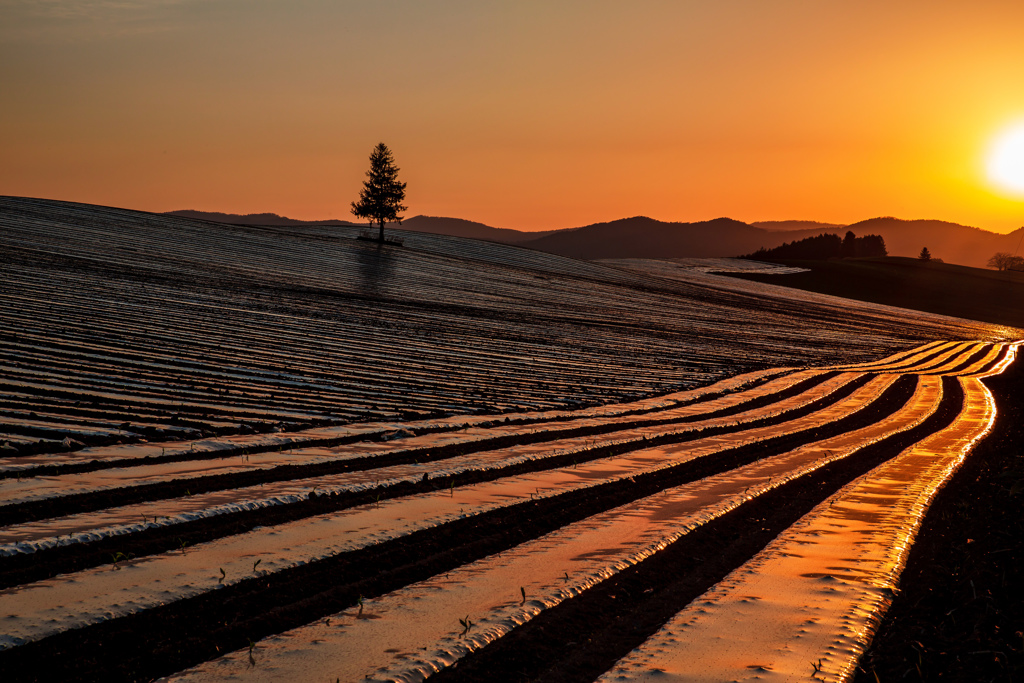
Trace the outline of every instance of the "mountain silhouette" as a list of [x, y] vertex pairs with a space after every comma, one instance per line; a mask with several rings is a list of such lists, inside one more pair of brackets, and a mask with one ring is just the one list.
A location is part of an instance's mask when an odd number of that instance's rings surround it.
[[262, 225], [285, 226], [318, 225], [358, 225], [356, 223], [334, 219], [319, 221], [306, 221], [284, 217], [274, 213], [242, 214], [237, 214], [191, 210], [177, 210], [168, 212], [164, 214], [236, 225]]
[[882, 217], [865, 220], [845, 227], [858, 235], [881, 234], [885, 240], [889, 255], [917, 257], [925, 246], [934, 257], [949, 263], [985, 268], [988, 260], [997, 252], [1015, 253], [1024, 235], [1024, 227], [1007, 234], [999, 234], [976, 228], [939, 220], [905, 220], [889, 217]]
[[[846, 225], [797, 220], [746, 223], [728, 218], [697, 222], [666, 222], [639, 216], [573, 228], [536, 232], [497, 228], [465, 219], [416, 215], [393, 227], [404, 230], [441, 234], [513, 244], [560, 255], [583, 259], [626, 258], [692, 258], [729, 257], [777, 247], [784, 243], [828, 233], [842, 236], [849, 230], [860, 236], [875, 234], [883, 236], [890, 256], [916, 257], [926, 246], [934, 257], [950, 263], [985, 268], [990, 257], [997, 252], [1016, 253], [1024, 235], [1024, 227], [1005, 235], [941, 220], [906, 220], [890, 217], [878, 217]], [[182, 210], [168, 214], [232, 224], [290, 226], [313, 225], [365, 225], [341, 220], [305, 221], [287, 218], [273, 213], [235, 214]]]
[[[521, 243], [522, 246], [580, 259], [707, 257], [730, 256], [756, 250], [768, 232], [733, 219], [724, 218], [692, 223], [663, 222], [648, 217], [638, 216], [566, 230], [562, 230], [540, 238]], [[746, 246], [755, 245], [752, 250]]]
[[749, 223], [752, 226], [771, 231], [816, 230], [827, 232], [833, 232], [845, 227], [843, 224], [838, 224], [807, 220], [781, 220], [779, 221], [757, 221]]
[[478, 239], [511, 244], [517, 244], [551, 234], [558, 231], [528, 232], [504, 228], [495, 228], [478, 222], [456, 218], [418, 215], [403, 221], [399, 228], [419, 232], [423, 232]]
[[[418, 232], [433, 233], [512, 244], [534, 239], [556, 231], [526, 232], [512, 229], [496, 228], [481, 223], [463, 219], [418, 215], [389, 227]], [[320, 225], [365, 225], [365, 223], [334, 219], [309, 221], [287, 218], [274, 213], [238, 214], [189, 210], [168, 211], [165, 214], [236, 225], [297, 226]]]
[[[828, 233], [838, 234], [841, 238], [849, 230], [860, 236], [875, 234], [883, 236], [890, 256], [917, 257], [923, 247], [927, 247], [933, 256], [946, 262], [976, 267], [986, 267], [988, 259], [997, 252], [1015, 253], [1024, 235], [1024, 227], [1005, 235], [948, 222], [933, 220], [905, 220], [888, 217], [875, 218], [844, 226], [791, 229], [769, 229], [726, 218], [694, 223], [667, 223], [644, 217], [636, 217], [556, 232], [548, 236], [520, 243], [520, 245], [565, 256], [587, 259], [616, 258], [651, 258], [728, 257], [752, 253], [761, 248], [770, 249], [789, 242]], [[800, 221], [786, 221], [781, 223], [796, 224]]]

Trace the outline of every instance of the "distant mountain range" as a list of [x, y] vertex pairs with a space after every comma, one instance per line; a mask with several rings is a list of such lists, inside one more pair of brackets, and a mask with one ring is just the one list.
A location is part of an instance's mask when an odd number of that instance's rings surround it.
[[751, 222], [750, 225], [772, 231], [813, 230], [821, 230], [829, 232], [833, 232], [845, 226], [842, 224], [838, 224], [804, 220], [787, 220], [785, 221], [763, 221]]
[[523, 246], [582, 259], [621, 258], [661, 258], [733, 256], [752, 253], [761, 247], [768, 248], [828, 232], [837, 233], [841, 238], [848, 230], [861, 237], [870, 234], [882, 235], [890, 256], [917, 257], [923, 247], [927, 247], [934, 258], [962, 265], [985, 267], [989, 258], [998, 251], [1015, 253], [1024, 236], [1024, 227], [1006, 235], [948, 222], [933, 220], [903, 220], [890, 217], [875, 218], [844, 226], [778, 230], [770, 230], [726, 218], [694, 223], [666, 223], [643, 217], [636, 217], [559, 232], [537, 239], [521, 242]]
[[177, 210], [164, 213], [171, 215], [237, 225], [272, 225], [276, 226], [323, 225], [357, 225], [353, 222], [334, 219], [319, 221], [304, 221], [280, 216], [274, 213], [244, 214], [235, 214], [216, 212], [208, 212], [192, 210]]
[[496, 228], [480, 223], [463, 219], [425, 216], [420, 215], [402, 221], [401, 228], [407, 230], [435, 233], [513, 244], [519, 244], [555, 233], [560, 231], [526, 232], [512, 229]]
[[[442, 234], [507, 243], [580, 259], [726, 257], [749, 253], [828, 232], [844, 235], [848, 229], [858, 235], [879, 234], [885, 241], [889, 255], [915, 257], [927, 246], [933, 257], [952, 263], [984, 268], [989, 258], [997, 252], [1015, 253], [1024, 236], [1024, 227], [1005, 235], [939, 220], [905, 220], [889, 217], [874, 218], [848, 225], [802, 221], [770, 221], [747, 223], [727, 218], [691, 223], [665, 222], [641, 216], [573, 228], [539, 232], [528, 232], [492, 227], [481, 223], [455, 218], [416, 216], [402, 221], [401, 229]], [[301, 221], [270, 213], [241, 215], [186, 210], [167, 212], [174, 215], [233, 224], [266, 225], [366, 225], [343, 220]]]
[[667, 223], [644, 217], [634, 217], [567, 230], [561, 230], [540, 238], [521, 243], [522, 246], [580, 259], [706, 257], [733, 256], [754, 251], [744, 248], [749, 244], [759, 244], [767, 239], [775, 239], [775, 234], [729, 218], [721, 218], [697, 223]]
[[[402, 221], [401, 229], [419, 232], [434, 233], [513, 244], [535, 239], [557, 231], [527, 232], [509, 229], [491, 227], [481, 223], [458, 218], [436, 217], [419, 215]], [[237, 225], [265, 225], [282, 226], [327, 225], [365, 226], [366, 222], [354, 222], [335, 219], [316, 221], [306, 221], [288, 218], [272, 213], [246, 214], [233, 214], [187, 210], [165, 212], [171, 215]]]

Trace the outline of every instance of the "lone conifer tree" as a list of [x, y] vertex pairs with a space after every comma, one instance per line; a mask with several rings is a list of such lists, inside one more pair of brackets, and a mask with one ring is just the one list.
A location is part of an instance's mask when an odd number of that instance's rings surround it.
[[405, 196], [406, 183], [397, 181], [397, 174], [400, 169], [395, 166], [393, 155], [387, 146], [382, 142], [375, 147], [370, 156], [371, 168], [366, 172], [367, 177], [358, 202], [352, 202], [352, 213], [357, 217], [369, 219], [373, 222], [378, 222], [380, 227], [379, 242], [384, 243], [384, 224], [389, 221], [401, 223], [402, 217], [398, 214], [408, 208], [401, 204]]
[[919, 255], [919, 260], [926, 262], [930, 261], [932, 257], [931, 256], [930, 252], [927, 247], [923, 247]]

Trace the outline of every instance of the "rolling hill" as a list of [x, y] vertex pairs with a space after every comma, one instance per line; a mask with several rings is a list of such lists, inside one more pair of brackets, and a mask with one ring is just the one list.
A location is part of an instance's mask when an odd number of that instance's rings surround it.
[[709, 257], [732, 256], [743, 252], [745, 245], [759, 243], [768, 238], [770, 233], [733, 219], [723, 218], [693, 223], [671, 223], [640, 216], [563, 231], [521, 243], [522, 246], [580, 259], [684, 257]]
[[975, 268], [945, 263], [928, 262], [901, 257], [858, 259], [834, 259], [826, 261], [784, 261], [788, 265], [803, 267], [804, 271], [770, 276], [753, 272], [731, 274], [736, 277], [856, 300], [907, 308], [1001, 325], [1024, 327], [1024, 312], [1017, 302], [1024, 300], [1024, 273]]
[[664, 258], [725, 257], [754, 252], [761, 247], [768, 248], [828, 232], [842, 235], [849, 229], [859, 236], [878, 234], [884, 238], [890, 256], [916, 257], [926, 245], [935, 259], [982, 269], [996, 251], [1015, 253], [1024, 235], [1024, 227], [1005, 235], [948, 222], [933, 220], [905, 220], [889, 217], [875, 218], [836, 228], [768, 229], [726, 218], [694, 223], [668, 223], [641, 216], [557, 232], [541, 238], [519, 243], [523, 246], [570, 257], [588, 259], [623, 258]]
[[306, 221], [284, 217], [274, 213], [237, 214], [230, 213], [211, 212], [192, 210], [177, 210], [164, 213], [165, 215], [196, 219], [234, 225], [290, 226], [313, 225], [357, 225], [353, 222], [334, 219], [319, 221]]
[[[720, 642], [743, 642], [743, 657], [724, 658], [708, 680], [738, 679], [760, 653], [787, 653], [786, 672], [839, 652], [851, 669], [861, 649], [833, 645], [878, 623], [901, 566], [890, 554], [910, 547], [922, 511], [997, 414], [982, 378], [994, 377], [1012, 363], [1021, 330], [847, 300], [693, 271], [681, 280], [496, 243], [400, 230], [401, 245], [363, 241], [360, 226], [235, 225], [66, 202], [0, 196], [0, 326], [4, 373], [0, 389], [0, 667], [6, 682], [33, 681], [290, 679], [307, 680], [421, 680], [427, 668], [441, 680], [474, 681], [530, 663], [527, 679], [592, 681], [614, 665], [640, 657], [650, 671], [664, 653], [714, 653]], [[699, 611], [715, 619], [707, 635], [650, 651], [642, 644]], [[1017, 567], [1004, 535], [971, 533], [978, 543]], [[749, 598], [767, 576], [775, 601], [752, 615]], [[567, 656], [589, 663], [585, 677], [560, 675]], [[1019, 381], [996, 395], [1000, 416], [1013, 400]], [[807, 616], [825, 594], [829, 607]]]
[[[401, 225], [392, 227], [414, 232], [430, 233], [513, 244], [535, 239], [556, 231], [526, 232], [510, 229], [492, 227], [478, 222], [457, 218], [417, 215], [402, 221]], [[367, 223], [332, 219], [308, 221], [289, 218], [273, 213], [239, 214], [190, 210], [177, 210], [164, 213], [165, 215], [204, 220], [232, 225], [271, 226], [363, 226]]]
[[401, 229], [411, 231], [438, 234], [497, 242], [509, 244], [518, 244], [551, 234], [558, 231], [528, 232], [503, 228], [495, 228], [478, 222], [456, 218], [417, 215], [402, 222]]
[[1024, 235], [1024, 228], [1020, 228], [1011, 233], [1005, 235], [949, 222], [936, 220], [905, 220], [889, 217], [868, 219], [846, 227], [857, 235], [879, 234], [884, 237], [890, 256], [917, 257], [923, 247], [927, 247], [934, 257], [946, 262], [981, 268], [985, 267], [989, 258], [998, 251], [1013, 253], [1017, 250]]
[[[573, 228], [534, 232], [492, 227], [482, 223], [457, 218], [416, 215], [403, 221], [400, 228], [407, 231], [469, 238], [522, 246], [563, 256], [584, 259], [630, 258], [708, 258], [737, 256], [828, 232], [842, 235], [849, 229], [859, 236], [878, 234], [884, 238], [890, 256], [916, 257], [926, 245], [935, 259], [967, 266], [985, 267], [989, 258], [998, 251], [1015, 253], [1021, 244], [1024, 228], [1005, 235], [945, 221], [933, 220], [906, 220], [890, 217], [872, 218], [846, 226], [812, 221], [770, 221], [747, 223], [728, 218], [697, 222], [666, 222], [639, 216]], [[165, 214], [236, 225], [295, 226], [331, 225], [336, 226], [358, 226], [366, 224], [339, 220], [303, 221], [268, 213], [243, 215], [185, 210]]]
[[830, 223], [807, 220], [778, 220], [774, 221], [759, 221], [751, 222], [750, 225], [770, 231], [816, 230], [825, 231], [837, 231], [844, 228], [844, 224]]

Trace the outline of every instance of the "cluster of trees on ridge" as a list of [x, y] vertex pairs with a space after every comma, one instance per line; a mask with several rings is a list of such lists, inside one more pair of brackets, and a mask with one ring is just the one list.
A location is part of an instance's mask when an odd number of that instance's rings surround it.
[[778, 247], [770, 249], [761, 248], [752, 254], [739, 257], [760, 260], [780, 259], [785, 260], [822, 260], [831, 258], [888, 256], [884, 240], [881, 235], [868, 235], [858, 238], [852, 231], [848, 231], [842, 240], [837, 234], [829, 233], [785, 243]]
[[[832, 258], [887, 256], [887, 252], [883, 237], [876, 235], [868, 235], [858, 238], [852, 231], [848, 231], [842, 240], [837, 234], [827, 233], [787, 243], [771, 249], [760, 248], [756, 252], [739, 257], [757, 260], [824, 260]], [[1001, 271], [1024, 271], [1024, 257], [1014, 255], [1004, 252], [997, 252], [988, 260], [987, 267]], [[917, 258], [921, 261], [942, 263], [941, 259], [933, 258], [928, 248], [924, 247]]]
[[997, 252], [988, 260], [988, 267], [1001, 271], [1007, 270], [1024, 271], [1024, 257], [1012, 255], [1005, 252]]

